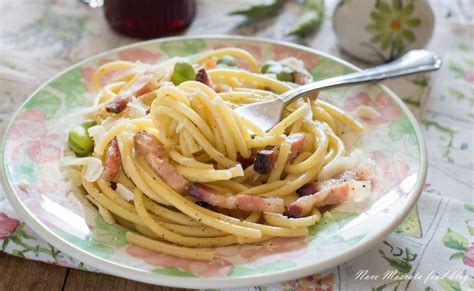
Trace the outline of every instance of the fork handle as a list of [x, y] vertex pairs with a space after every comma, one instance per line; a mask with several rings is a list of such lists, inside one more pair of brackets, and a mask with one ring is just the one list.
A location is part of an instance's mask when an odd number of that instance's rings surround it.
[[380, 80], [407, 75], [415, 73], [430, 71], [440, 69], [442, 61], [439, 56], [434, 52], [426, 50], [411, 50], [398, 59], [390, 63], [378, 66], [360, 71], [315, 82], [310, 83], [289, 91], [286, 93], [280, 96], [280, 98], [286, 105], [302, 97], [302, 95], [323, 89], [346, 85]]

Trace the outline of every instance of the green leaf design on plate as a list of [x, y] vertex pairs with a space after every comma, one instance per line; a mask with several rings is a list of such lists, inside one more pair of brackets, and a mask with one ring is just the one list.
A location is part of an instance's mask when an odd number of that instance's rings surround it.
[[88, 252], [89, 252], [104, 258], [110, 258], [114, 252], [113, 248], [104, 244], [95, 242], [89, 235], [84, 239], [75, 236], [62, 230], [56, 230], [57, 234], [69, 242]]
[[170, 41], [162, 43], [160, 47], [167, 55], [172, 57], [177, 56], [185, 56], [198, 53], [206, 48], [206, 43], [202, 40], [181, 40], [177, 41]]
[[389, 136], [392, 141], [397, 141], [401, 139], [406, 135], [407, 135], [410, 143], [412, 144], [416, 144], [416, 140], [417, 142], [415, 131], [408, 118], [408, 117], [405, 116], [397, 120], [393, 121], [389, 124]]
[[464, 206], [465, 209], [469, 211], [474, 213], [474, 203], [465, 203]]
[[28, 101], [25, 107], [29, 109], [34, 108], [38, 108], [45, 112], [47, 120], [48, 119], [52, 118], [61, 107], [61, 102], [64, 101], [65, 105], [63, 110], [67, 113], [83, 105], [84, 101], [84, 94], [87, 90], [82, 76], [82, 67], [77, 67], [60, 76], [61, 77], [54, 80], [47, 86], [41, 90]]
[[43, 89], [36, 94], [26, 103], [25, 108], [30, 109], [36, 108], [42, 110], [46, 114], [46, 118], [48, 119], [52, 118], [61, 107], [61, 101], [59, 97], [52, 94]]
[[455, 252], [457, 253], [453, 253], [449, 258], [449, 260], [458, 260], [463, 259], [465, 255], [464, 256], [464, 252]]
[[[346, 66], [328, 58], [322, 57], [319, 61], [316, 66], [309, 70], [310, 73], [313, 77], [315, 81], [326, 79], [333, 77], [350, 73], [355, 71], [353, 69]], [[349, 89], [346, 85], [341, 87], [325, 90], [325, 92], [329, 94], [331, 98], [341, 99]]]
[[295, 267], [296, 267], [296, 263], [289, 261], [278, 261], [270, 265], [260, 266], [258, 266], [254, 268], [249, 267], [245, 267], [240, 265], [235, 266], [235, 267], [233, 271], [230, 275], [230, 277], [241, 277], [258, 275], [273, 272], [275, 272], [288, 269]]
[[50, 83], [49, 86], [61, 92], [65, 95], [65, 111], [68, 112], [81, 106], [82, 106], [85, 100], [84, 95], [87, 89], [82, 76], [82, 67], [76, 67]]
[[32, 183], [37, 182], [39, 178], [36, 172], [38, 171], [38, 165], [34, 163], [24, 162], [17, 162], [19, 163], [14, 163], [10, 165], [11, 169], [11, 172], [15, 175], [14, 179], [18, 181], [24, 180], [30, 182], [28, 183]]
[[157, 274], [173, 276], [180, 277], [199, 277], [193, 273], [183, 271], [175, 267], [171, 268], [157, 268], [152, 270], [152, 272]]
[[461, 287], [459, 283], [459, 282], [445, 278], [443, 278], [438, 281], [439, 285], [443, 290], [448, 291], [461, 291]]
[[121, 247], [127, 245], [126, 236], [127, 230], [123, 227], [117, 224], [107, 224], [102, 217], [103, 216], [98, 215], [95, 220], [95, 225], [92, 231], [92, 237], [94, 241], [99, 243], [103, 243], [107, 245], [112, 245], [116, 247]]
[[408, 236], [417, 238], [421, 238], [422, 236], [422, 231], [418, 210], [416, 206], [409, 214], [405, 220], [399, 225], [395, 231], [395, 232], [405, 236]]
[[321, 58], [316, 66], [309, 71], [313, 77], [315, 81], [346, 74], [354, 71], [354, 70], [329, 58], [321, 57]]
[[448, 232], [443, 236], [442, 240], [444, 245], [449, 248], [456, 250], [465, 251], [468, 247], [468, 240], [465, 238], [460, 234], [448, 228]]
[[340, 235], [333, 235], [340, 229], [357, 215], [357, 213], [339, 212], [335, 211], [331, 213], [330, 217], [326, 216], [323, 216], [320, 222], [314, 226], [309, 229], [309, 235], [318, 238], [320, 243], [325, 244], [345, 243], [352, 244], [356, 243], [362, 239], [366, 235], [361, 235], [357, 236], [347, 239], [342, 238]]

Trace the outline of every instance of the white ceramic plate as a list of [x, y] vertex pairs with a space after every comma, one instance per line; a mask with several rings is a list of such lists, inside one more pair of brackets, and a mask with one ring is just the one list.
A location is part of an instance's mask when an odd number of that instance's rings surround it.
[[[160, 62], [174, 56], [193, 54], [207, 49], [231, 46], [245, 48], [259, 60], [278, 59], [293, 56], [301, 59], [316, 80], [347, 73], [358, 68], [341, 60], [318, 51], [297, 45], [254, 38], [222, 36], [194, 36], [166, 38], [144, 42], [105, 52], [72, 66], [46, 83], [33, 93], [14, 116], [5, 134], [2, 167], [5, 187], [9, 200], [22, 219], [39, 235], [51, 244], [69, 255], [110, 274], [148, 283], [178, 287], [211, 288], [258, 285], [305, 276], [340, 264], [368, 250], [396, 229], [415, 204], [421, 192], [426, 175], [426, 152], [418, 124], [404, 104], [387, 88], [372, 83], [325, 91], [320, 95], [349, 112], [360, 104], [371, 106], [381, 113], [381, 117], [366, 124], [367, 130], [357, 141], [357, 146], [369, 154], [376, 162], [376, 177], [373, 182], [372, 200], [367, 208], [359, 209], [346, 205], [337, 208], [310, 230], [310, 236], [303, 238], [278, 238], [258, 246], [236, 246], [216, 248], [217, 258], [210, 263], [186, 260], [152, 252], [127, 244], [124, 238], [124, 229], [118, 225], [109, 226], [98, 216], [90, 227], [86, 224], [84, 211], [69, 189], [59, 170], [59, 161], [66, 143], [66, 133], [71, 124], [71, 114], [87, 106], [91, 76], [100, 64], [116, 59], [147, 62]], [[21, 185], [30, 185], [27, 193]]]

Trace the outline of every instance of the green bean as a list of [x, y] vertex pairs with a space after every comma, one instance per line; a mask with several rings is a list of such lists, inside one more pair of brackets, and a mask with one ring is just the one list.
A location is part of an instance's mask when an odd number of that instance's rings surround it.
[[68, 144], [71, 149], [79, 156], [86, 156], [92, 153], [94, 146], [94, 141], [89, 135], [87, 131], [90, 127], [95, 126], [97, 123], [94, 121], [87, 121], [75, 126], [69, 131], [68, 136]]
[[229, 55], [226, 55], [222, 57], [216, 62], [218, 65], [221, 65], [229, 67], [235, 67], [236, 65], [236, 61], [234, 57]]
[[293, 73], [289, 71], [284, 69], [284, 70], [279, 73], [276, 75], [278, 80], [288, 82], [294, 82], [294, 80]]
[[287, 35], [291, 35], [304, 36], [314, 31], [320, 27], [324, 14], [324, 0], [307, 0], [304, 8], [305, 12], [303, 14], [299, 19], [287, 33]]
[[232, 15], [242, 15], [251, 18], [259, 18], [273, 14], [277, 12], [281, 7], [285, 0], [255, 0], [249, 5], [239, 10], [234, 11], [229, 14]]
[[195, 70], [191, 64], [184, 62], [177, 62], [174, 67], [173, 73], [172, 73], [171, 77], [171, 81], [176, 85], [178, 85], [185, 81], [194, 80], [195, 76]]
[[285, 67], [281, 64], [275, 61], [268, 61], [262, 66], [261, 71], [262, 73], [267, 74], [275, 74], [278, 80], [283, 81], [289, 82], [293, 82], [294, 80], [292, 72], [290, 68], [286, 67]]

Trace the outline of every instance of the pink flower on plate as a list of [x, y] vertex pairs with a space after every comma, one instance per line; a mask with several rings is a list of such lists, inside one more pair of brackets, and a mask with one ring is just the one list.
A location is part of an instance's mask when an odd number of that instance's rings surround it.
[[375, 152], [371, 158], [376, 162], [375, 173], [374, 177], [372, 179], [372, 192], [382, 195], [394, 188], [399, 187], [399, 186], [409, 174], [410, 168], [407, 162], [403, 160], [396, 158], [392, 159], [388, 159], [383, 153], [379, 152]]
[[294, 57], [303, 61], [307, 69], [311, 69], [316, 66], [320, 59], [320, 57], [312, 53], [303, 51], [288, 47], [275, 45], [273, 48], [273, 52], [274, 54], [275, 60], [279, 60], [290, 57]]
[[16, 219], [12, 218], [11, 218], [4, 213], [0, 211], [0, 240], [3, 240], [15, 232], [16, 228], [20, 225], [20, 221]]
[[138, 62], [153, 64], [157, 62], [159, 60], [162, 55], [160, 53], [151, 51], [143, 48], [130, 48], [125, 50], [118, 53], [119, 59], [122, 60], [126, 61], [135, 62], [140, 61]]
[[59, 159], [61, 151], [61, 143], [57, 134], [48, 133], [45, 123], [45, 113], [39, 109], [28, 109], [21, 112], [11, 128], [9, 139], [14, 140], [19, 140], [19, 145], [12, 148], [10, 158], [15, 161], [19, 159], [24, 150], [32, 161], [39, 163], [44, 163], [54, 161]]
[[[97, 61], [98, 65], [97, 67], [92, 65], [87, 65], [82, 68], [82, 76], [86, 86], [89, 92], [95, 93], [92, 82], [93, 81], [93, 77], [99, 67], [107, 63], [114, 61], [114, 60], [103, 58]], [[119, 69], [115, 70], [111, 70], [103, 75], [99, 82], [99, 86], [102, 87], [119, 78], [123, 76], [128, 73], [128, 70]]]
[[224, 277], [231, 273], [233, 269], [233, 264], [230, 262], [221, 258], [216, 258], [210, 262], [200, 261], [188, 259], [184, 259], [164, 254], [153, 252], [131, 244], [126, 250], [128, 254], [134, 257], [142, 259], [149, 264], [166, 268], [172, 268], [174, 267], [186, 272], [191, 272], [197, 275], [205, 277]]
[[352, 96], [345, 98], [343, 105], [343, 109], [348, 112], [355, 111], [359, 105], [365, 105], [373, 108], [381, 115], [377, 118], [367, 120], [367, 122], [374, 124], [384, 124], [388, 123], [392, 120], [398, 119], [403, 115], [399, 108], [391, 98], [383, 92], [380, 92], [373, 101], [366, 92], [360, 92]]
[[472, 244], [465, 250], [463, 261], [464, 264], [471, 267], [474, 267], [474, 243], [470, 243]]
[[[290, 259], [295, 256], [294, 253], [296, 251], [305, 251], [306, 243], [304, 242], [305, 238], [301, 237], [296, 238], [281, 238], [273, 239], [269, 241], [265, 242], [260, 246], [250, 246], [244, 247], [241, 252], [241, 256], [247, 260], [252, 261], [277, 254], [281, 254], [281, 255]], [[293, 254], [287, 254], [291, 252]]]
[[474, 70], [469, 70], [465, 72], [465, 74], [464, 79], [468, 82], [472, 84], [474, 84]]

